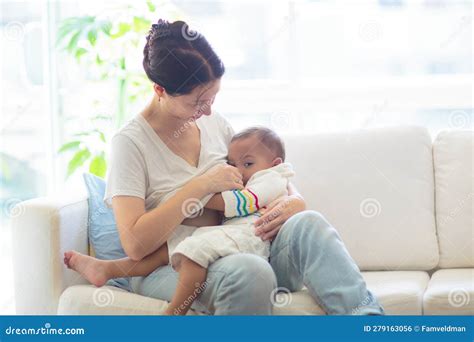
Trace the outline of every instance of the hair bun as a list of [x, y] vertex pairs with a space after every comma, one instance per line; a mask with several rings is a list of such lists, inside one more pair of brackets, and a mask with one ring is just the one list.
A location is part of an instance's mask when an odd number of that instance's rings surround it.
[[180, 36], [187, 41], [193, 41], [202, 37], [200, 33], [197, 31], [191, 28], [186, 22], [182, 21], [176, 21], [171, 24], [171, 28], [173, 32], [173, 35]]
[[[225, 71], [224, 65], [205, 38], [195, 31], [190, 30], [187, 23], [183, 21], [168, 22], [167, 20], [160, 19], [155, 24], [151, 25], [145, 46], [143, 50], [143, 65], [146, 75], [153, 83], [158, 84], [163, 87], [170, 96], [176, 96], [190, 94], [193, 90], [199, 86], [221, 78]], [[175, 58], [167, 58], [172, 51]]]
[[169, 22], [165, 20], [161, 19], [160, 18], [156, 24], [152, 24], [149, 34], [148, 39], [156, 39], [166, 37], [170, 35], [171, 35], [171, 26]]

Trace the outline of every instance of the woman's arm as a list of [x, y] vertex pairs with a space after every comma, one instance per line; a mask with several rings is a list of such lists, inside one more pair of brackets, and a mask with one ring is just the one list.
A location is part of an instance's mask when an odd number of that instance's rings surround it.
[[306, 204], [302, 196], [293, 184], [289, 182], [288, 189], [288, 196], [284, 196], [279, 198], [270, 204], [262, 217], [259, 218], [255, 223], [256, 235], [261, 237], [264, 240], [273, 239], [278, 233], [281, 227], [286, 221], [289, 218], [295, 214], [306, 209]]
[[194, 178], [186, 184], [164, 203], [156, 208], [146, 212], [144, 200], [138, 197], [128, 196], [113, 196], [112, 204], [121, 242], [126, 254], [132, 259], [138, 261], [156, 250], [165, 243], [175, 228], [186, 218], [187, 210], [183, 207], [187, 199], [195, 199], [200, 200], [209, 194], [236, 188], [242, 188], [240, 174], [236, 168], [225, 164], [220, 164], [215, 166], [202, 175]]
[[167, 240], [175, 227], [177, 226], [186, 218], [182, 209], [184, 202], [189, 198], [196, 198], [201, 199], [209, 193], [204, 183], [195, 178], [188, 183], [173, 196], [160, 206], [147, 212], [145, 210], [145, 202], [142, 198], [127, 196], [117, 196], [112, 199], [112, 203], [115, 217], [122, 244], [125, 252], [131, 259], [137, 261], [142, 259], [162, 246]]

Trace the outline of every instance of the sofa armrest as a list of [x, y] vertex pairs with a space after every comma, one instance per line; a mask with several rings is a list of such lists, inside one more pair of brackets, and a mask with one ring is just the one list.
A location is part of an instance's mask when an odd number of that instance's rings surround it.
[[77, 273], [66, 268], [63, 263], [63, 252], [73, 249], [88, 254], [88, 236], [87, 232], [88, 212], [87, 197], [82, 196], [72, 199], [39, 198], [21, 202], [15, 210], [17, 214], [12, 220], [12, 243], [16, 309], [18, 314], [36, 315], [34, 314], [53, 315], [57, 313], [57, 307], [60, 295], [68, 286], [88, 283]]

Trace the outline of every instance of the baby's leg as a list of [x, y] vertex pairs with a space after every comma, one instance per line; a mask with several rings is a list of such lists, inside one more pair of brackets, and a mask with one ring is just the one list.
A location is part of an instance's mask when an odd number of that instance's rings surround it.
[[168, 315], [185, 315], [198, 295], [204, 291], [204, 286], [207, 276], [207, 270], [208, 266], [219, 258], [240, 252], [237, 244], [222, 231], [223, 226], [199, 228], [192, 236], [188, 237], [178, 244], [174, 250], [171, 259], [171, 263], [177, 270], [179, 274], [178, 283], [175, 293], [170, 304], [165, 313]]
[[160, 266], [168, 265], [169, 261], [167, 244], [166, 243], [156, 251], [139, 261], [134, 261], [128, 257], [115, 260], [102, 260], [73, 251], [64, 252], [64, 262], [67, 267], [78, 272], [92, 284], [99, 287], [104, 285], [110, 279], [123, 277], [142, 276], [147, 276]]
[[185, 315], [194, 301], [203, 290], [202, 286], [206, 280], [207, 274], [207, 269], [201, 266], [187, 257], [183, 256], [178, 270], [179, 274], [178, 284], [174, 295], [165, 313], [167, 315]]

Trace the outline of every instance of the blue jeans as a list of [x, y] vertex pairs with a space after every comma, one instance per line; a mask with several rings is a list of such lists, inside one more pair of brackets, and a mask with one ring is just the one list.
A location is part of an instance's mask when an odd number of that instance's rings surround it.
[[[300, 290], [306, 285], [310, 294], [326, 313], [332, 315], [350, 315], [385, 314], [383, 309], [368, 289], [358, 267], [352, 259], [336, 231], [320, 213], [313, 211], [304, 211], [293, 216], [284, 224], [271, 246], [270, 264], [259, 256], [248, 254], [237, 254], [224, 257], [210, 265], [206, 282], [201, 288], [198, 298], [192, 305], [193, 309], [216, 315], [272, 315], [272, 297], [275, 287], [282, 287], [292, 292]], [[146, 277], [134, 277], [131, 282], [132, 292], [170, 302], [178, 282], [178, 274], [168, 265], [159, 268]]]

